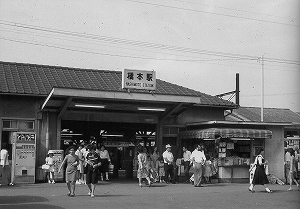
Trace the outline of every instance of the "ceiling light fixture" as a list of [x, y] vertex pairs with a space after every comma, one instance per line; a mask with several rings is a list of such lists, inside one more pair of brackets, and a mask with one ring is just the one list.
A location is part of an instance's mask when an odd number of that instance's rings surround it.
[[101, 105], [89, 104], [78, 104], [80, 103], [74, 105], [77, 107], [81, 107], [94, 108], [98, 108], [102, 109], [105, 108], [105, 105]]
[[123, 137], [123, 135], [121, 134], [103, 134], [100, 136], [107, 137]]
[[162, 112], [166, 110], [166, 108], [162, 108], [148, 107], [138, 107], [136, 108], [140, 111], [161, 111]]

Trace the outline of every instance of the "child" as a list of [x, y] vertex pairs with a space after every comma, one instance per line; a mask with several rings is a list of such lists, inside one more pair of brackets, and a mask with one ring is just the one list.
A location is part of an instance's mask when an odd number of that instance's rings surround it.
[[50, 184], [52, 184], [50, 183], [55, 184], [54, 177], [54, 165], [53, 154], [54, 156], [53, 152], [49, 151], [45, 160], [47, 165], [49, 165], [49, 170], [46, 174], [48, 179], [48, 183]]
[[206, 182], [207, 183], [211, 183], [210, 179], [212, 175], [212, 163], [210, 159], [210, 156], [208, 155], [206, 155], [206, 159], [204, 167], [204, 175]]
[[165, 173], [164, 166], [164, 162], [162, 157], [163, 156], [159, 157], [158, 170], [157, 168], [159, 175], [159, 182], [162, 183], [164, 182]]

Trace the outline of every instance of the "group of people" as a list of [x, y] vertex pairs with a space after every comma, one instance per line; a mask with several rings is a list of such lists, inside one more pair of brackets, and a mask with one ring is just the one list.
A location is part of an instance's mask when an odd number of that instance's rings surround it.
[[[188, 183], [192, 182], [195, 187], [201, 187], [201, 183], [204, 176], [207, 183], [209, 183], [214, 170], [212, 163], [208, 156], [205, 156], [204, 151], [204, 145], [202, 144], [197, 145], [196, 149], [191, 153], [187, 148], [188, 147], [183, 147], [183, 155], [181, 161], [179, 164], [175, 162], [173, 153], [171, 151], [171, 145], [169, 144], [165, 145], [166, 150], [160, 156], [155, 146], [152, 153], [147, 151], [146, 147], [140, 147], [138, 150], [138, 157], [137, 155], [138, 163], [137, 177], [139, 180], [139, 186], [142, 187], [142, 180], [144, 177], [147, 181], [147, 186], [151, 186], [152, 183], [157, 181], [162, 182], [175, 184], [177, 180], [176, 177], [176, 166], [184, 165], [185, 182]], [[192, 177], [190, 175], [190, 170], [193, 166], [194, 173]]]
[[[88, 146], [79, 145], [77, 150], [72, 146], [68, 148], [67, 153], [58, 170], [59, 174], [62, 170], [62, 169], [66, 164], [65, 178], [68, 190], [68, 196], [73, 197], [75, 196], [75, 184], [86, 184], [89, 190], [88, 195], [94, 198], [96, 185], [98, 182], [98, 177], [100, 172], [102, 182], [105, 179], [107, 182], [109, 180], [108, 169], [109, 164], [111, 163], [109, 154], [104, 145], [100, 146], [100, 150], [96, 149], [96, 145], [86, 145]], [[53, 152], [49, 151], [46, 159], [45, 160], [47, 165], [49, 165], [48, 174], [48, 183], [55, 183], [54, 178], [54, 167]]]
[[[96, 185], [98, 181], [98, 172], [100, 167], [101, 177], [101, 181], [105, 176], [108, 181], [108, 166], [110, 163], [110, 159], [108, 151], [102, 145], [99, 152], [93, 144], [86, 147], [80, 145], [76, 151], [74, 147], [70, 147], [68, 153], [65, 157], [58, 171], [60, 172], [65, 164], [67, 165], [66, 172], [66, 180], [68, 191], [68, 196], [75, 197], [75, 186], [76, 182], [83, 182], [87, 185], [89, 190], [88, 195], [94, 198]], [[148, 151], [146, 147], [139, 146], [137, 151], [138, 153], [137, 158], [138, 164], [137, 177], [139, 181], [139, 186], [143, 188], [142, 180], [146, 178], [146, 186], [151, 187], [152, 183], [155, 182], [176, 183], [175, 174], [175, 169], [176, 165], [173, 154], [171, 151], [172, 146], [168, 144], [165, 146], [166, 150], [160, 155], [156, 146], [152, 152]], [[193, 182], [194, 187], [202, 187], [201, 183], [203, 182], [204, 176], [207, 183], [210, 182], [210, 177], [215, 174], [212, 162], [204, 152], [204, 144], [198, 144], [193, 152], [190, 152], [186, 147], [182, 147], [183, 153], [180, 164], [184, 166], [185, 179], [187, 183]], [[255, 159], [252, 169], [255, 169], [253, 180], [250, 183], [249, 191], [253, 193], [255, 185], [263, 185], [267, 193], [273, 193], [268, 187], [269, 181], [265, 172], [265, 167], [268, 163], [264, 158], [264, 151], [262, 147]], [[297, 171], [295, 153], [291, 148], [286, 155], [285, 164], [288, 169], [288, 175], [290, 186], [289, 191], [291, 191], [293, 182], [296, 184], [299, 190], [299, 185], [294, 176], [295, 171]], [[53, 165], [53, 160], [51, 160], [53, 153], [49, 152], [45, 162], [50, 165], [49, 174], [49, 183], [55, 183], [54, 178], [54, 172], [51, 168]], [[193, 175], [190, 177], [190, 169], [193, 168]]]

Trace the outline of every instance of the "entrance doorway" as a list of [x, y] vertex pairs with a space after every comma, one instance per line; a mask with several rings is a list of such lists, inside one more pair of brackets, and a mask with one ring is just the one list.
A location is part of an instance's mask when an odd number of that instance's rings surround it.
[[70, 145], [78, 146], [80, 144], [95, 144], [98, 149], [104, 144], [110, 155], [111, 161], [114, 166], [112, 177], [125, 178], [132, 178], [137, 165], [136, 158], [136, 146], [140, 144], [147, 147], [150, 151], [151, 147], [155, 146], [155, 134], [156, 124], [126, 123], [105, 122], [85, 121], [80, 121], [62, 120], [61, 125], [61, 150], [62, 148], [65, 152]]

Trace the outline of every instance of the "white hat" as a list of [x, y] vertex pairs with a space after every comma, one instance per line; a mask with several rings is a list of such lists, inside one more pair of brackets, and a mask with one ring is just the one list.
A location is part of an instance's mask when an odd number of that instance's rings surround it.
[[168, 144], [164, 147], [169, 148], [171, 148], [171, 146], [172, 145]]

